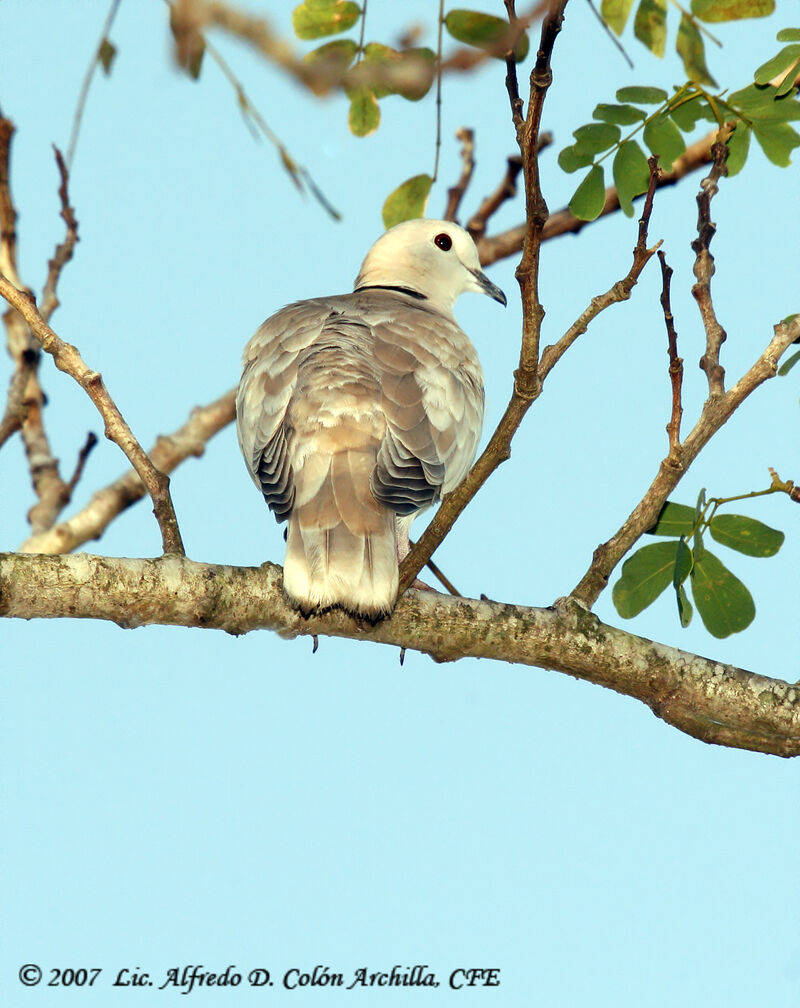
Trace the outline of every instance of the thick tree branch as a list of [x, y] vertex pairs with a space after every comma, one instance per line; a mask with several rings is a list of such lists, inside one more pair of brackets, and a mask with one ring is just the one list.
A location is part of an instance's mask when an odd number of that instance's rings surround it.
[[610, 574], [622, 558], [643, 533], [654, 525], [663, 505], [702, 449], [751, 393], [768, 379], [774, 377], [781, 357], [800, 334], [800, 314], [790, 323], [780, 323], [774, 327], [774, 335], [767, 347], [751, 367], [729, 391], [719, 396], [712, 396], [705, 403], [696, 425], [675, 453], [667, 456], [661, 463], [655, 478], [640, 501], [615, 535], [595, 550], [591, 566], [570, 595], [589, 609], [607, 585]]
[[569, 600], [553, 608], [541, 609], [446, 597], [433, 592], [411, 591], [401, 599], [392, 617], [371, 626], [335, 610], [306, 620], [286, 602], [282, 590], [282, 568], [268, 563], [259, 568], [240, 568], [196, 563], [177, 556], [149, 560], [97, 557], [85, 554], [57, 557], [0, 554], [0, 616], [24, 618], [93, 618], [113, 621], [123, 628], [159, 624], [221, 629], [234, 635], [265, 628], [287, 637], [325, 635], [385, 643], [427, 653], [440, 662], [471, 656], [554, 669], [642, 700], [660, 719], [705, 742], [785, 756], [800, 755], [800, 687], [658, 644], [606, 625]]
[[33, 336], [37, 339], [45, 351], [51, 354], [58, 369], [70, 375], [84, 388], [103, 418], [106, 437], [115, 442], [126, 455], [147, 488], [154, 505], [154, 512], [161, 531], [164, 553], [184, 553], [177, 521], [169, 492], [169, 478], [156, 469], [136, 439], [110, 396], [99, 373], [89, 369], [74, 346], [61, 340], [42, 318], [31, 296], [20, 290], [0, 273], [0, 294], [23, 318]]

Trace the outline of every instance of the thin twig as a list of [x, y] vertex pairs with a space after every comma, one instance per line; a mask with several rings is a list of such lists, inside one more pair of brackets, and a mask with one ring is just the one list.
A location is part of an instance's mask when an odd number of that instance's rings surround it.
[[53, 313], [59, 305], [56, 289], [62, 269], [71, 259], [78, 240], [78, 224], [73, 208], [70, 204], [68, 187], [69, 181], [69, 172], [59, 149], [54, 144], [53, 148], [60, 177], [60, 185], [58, 191], [61, 207], [60, 214], [66, 225], [66, 234], [63, 242], [57, 245], [53, 256], [48, 262], [48, 274], [41, 298], [40, 313], [45, 322], [49, 323]]
[[[451, 595], [458, 597], [462, 597], [461, 593], [446, 576], [442, 570], [434, 563], [432, 559], [429, 559], [426, 564], [427, 567]], [[415, 543], [409, 539], [409, 546], [413, 548]]]
[[73, 475], [66, 485], [70, 498], [76, 487], [82, 475], [87, 460], [90, 454], [98, 442], [97, 436], [93, 432], [89, 432], [86, 440], [80, 451]]
[[107, 39], [120, 5], [121, 0], [111, 0], [111, 4], [98, 42], [84, 76], [76, 106], [70, 138], [67, 150], [66, 164], [68, 169], [72, 168], [76, 148], [83, 115], [92, 81], [100, 58], [102, 43]]
[[660, 298], [666, 326], [668, 339], [669, 372], [672, 394], [671, 416], [666, 428], [669, 440], [669, 459], [674, 463], [678, 462], [680, 443], [680, 430], [682, 415], [682, 395], [683, 359], [678, 355], [677, 342], [677, 334], [671, 309], [670, 284], [673, 271], [667, 263], [664, 252], [659, 249], [658, 254], [662, 275], [662, 290]]
[[462, 126], [456, 132], [455, 136], [461, 145], [461, 172], [458, 182], [448, 189], [448, 198], [443, 220], [457, 221], [458, 210], [471, 180], [475, 165], [474, 153], [475, 147], [473, 130]]
[[523, 165], [522, 158], [518, 155], [513, 155], [507, 158], [507, 165], [505, 175], [495, 191], [483, 200], [479, 208], [466, 225], [466, 229], [476, 242], [484, 235], [489, 220], [505, 202], [515, 197], [517, 193], [517, 179]]
[[725, 165], [728, 149], [725, 143], [718, 141], [712, 147], [713, 161], [711, 171], [702, 181], [697, 199], [698, 211], [698, 238], [692, 242], [692, 248], [696, 255], [693, 271], [697, 281], [692, 287], [692, 293], [698, 305], [706, 334], [706, 351], [700, 361], [700, 366], [707, 376], [710, 397], [724, 395], [724, 369], [719, 362], [720, 348], [726, 337], [726, 333], [716, 316], [711, 296], [711, 280], [715, 271], [714, 259], [710, 252], [710, 245], [717, 227], [711, 220], [710, 213], [711, 201], [718, 190], [718, 182], [727, 171]]
[[634, 70], [634, 65], [633, 61], [618, 38], [610, 28], [608, 24], [595, 6], [592, 0], [587, 0], [589, 6], [595, 16], [603, 28], [606, 35], [618, 50], [630, 68]]
[[[514, 56], [512, 45], [510, 52], [505, 55], [506, 71], [505, 84], [511, 107], [513, 124], [518, 135], [524, 121], [523, 112], [523, 103], [519, 94], [517, 70], [517, 62]], [[509, 22], [514, 27], [518, 26], [518, 20], [515, 9], [515, 0], [504, 0]]]
[[439, 0], [436, 69], [436, 111], [435, 152], [432, 182], [437, 182], [441, 143], [442, 103], [442, 49], [444, 22], [444, 0]]
[[134, 436], [107, 390], [100, 374], [88, 368], [75, 347], [61, 340], [42, 318], [31, 296], [19, 290], [4, 276], [0, 273], [0, 294], [24, 319], [32, 333], [38, 340], [45, 351], [52, 355], [56, 367], [74, 378], [85, 390], [102, 416], [105, 424], [105, 435], [119, 446], [128, 458], [147, 488], [154, 505], [154, 512], [160, 528], [164, 553], [184, 553], [177, 520], [169, 492], [169, 478], [156, 469]]

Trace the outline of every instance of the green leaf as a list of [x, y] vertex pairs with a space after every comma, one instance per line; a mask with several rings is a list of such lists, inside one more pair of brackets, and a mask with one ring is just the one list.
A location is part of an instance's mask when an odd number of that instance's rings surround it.
[[791, 95], [779, 96], [775, 87], [768, 85], [759, 85], [753, 84], [732, 94], [726, 99], [727, 103], [744, 114], [749, 119], [753, 120], [757, 119], [778, 122], [788, 122], [800, 119], [800, 103]]
[[672, 119], [662, 113], [656, 116], [647, 123], [644, 129], [643, 139], [652, 153], [659, 156], [660, 167], [665, 170], [670, 170], [675, 160], [685, 152], [686, 146], [679, 130]]
[[751, 135], [751, 128], [743, 121], [739, 119], [733, 132], [727, 142], [729, 152], [726, 164], [729, 178], [735, 175], [742, 169], [746, 160], [749, 148]]
[[777, 372], [779, 376], [786, 376], [791, 370], [800, 360], [800, 351], [798, 351], [785, 360]]
[[626, 24], [633, 4], [633, 0], [602, 0], [601, 7], [601, 15], [606, 23], [617, 35], [621, 35], [624, 30]]
[[361, 10], [357, 4], [348, 0], [307, 0], [294, 9], [292, 16], [292, 23], [296, 35], [302, 40], [313, 40], [349, 30], [358, 20]]
[[778, 42], [791, 42], [800, 41], [800, 28], [786, 28], [788, 29], [783, 29], [778, 32], [776, 37]]
[[702, 85], [717, 87], [717, 83], [710, 73], [707, 66], [703, 38], [696, 25], [690, 18], [683, 14], [679, 26], [676, 43], [676, 49], [682, 60], [687, 78]]
[[[509, 38], [511, 27], [507, 20], [480, 12], [460, 9], [449, 11], [444, 20], [444, 24], [449, 34], [458, 41], [481, 49], [500, 59], [504, 58], [504, 46]], [[529, 40], [527, 34], [523, 33], [516, 44], [514, 55], [517, 62], [524, 60], [529, 50]]]
[[710, 23], [737, 20], [748, 18], [763, 17], [773, 13], [775, 8], [775, 0], [692, 0], [691, 7], [692, 13], [702, 20]]
[[753, 130], [755, 137], [768, 159], [778, 166], [785, 167], [791, 163], [791, 151], [796, 147], [800, 146], [800, 136], [788, 123], [780, 122], [754, 120], [753, 125]]
[[420, 174], [405, 181], [388, 196], [383, 205], [382, 214], [384, 226], [387, 230], [397, 224], [405, 220], [423, 217], [433, 181], [432, 176], [425, 174]]
[[672, 583], [676, 593], [676, 598], [680, 623], [685, 628], [690, 624], [693, 614], [693, 610], [684, 587], [684, 583], [689, 576], [693, 567], [694, 562], [692, 552], [682, 537], [678, 545]]
[[641, 0], [634, 19], [634, 36], [659, 58], [663, 57], [665, 52], [667, 0]]
[[800, 44], [792, 44], [784, 47], [779, 53], [763, 64], [755, 71], [754, 79], [757, 84], [767, 84], [774, 78], [781, 77], [794, 67], [800, 57]]
[[693, 615], [693, 608], [688, 598], [684, 585], [680, 584], [676, 589], [677, 602], [679, 618], [681, 626], [685, 628], [690, 625]]
[[110, 75], [112, 66], [118, 50], [116, 46], [107, 38], [103, 38], [100, 44], [97, 57], [101, 65], [106, 76]]
[[754, 619], [755, 607], [751, 594], [744, 584], [722, 564], [715, 555], [705, 551], [702, 557], [695, 556], [695, 564], [691, 574], [691, 584], [694, 601], [705, 627], [714, 637], [723, 638], [745, 629]]
[[576, 142], [575, 146], [582, 152], [590, 152], [594, 155], [608, 149], [618, 142], [621, 134], [619, 127], [613, 124], [600, 122], [588, 124], [581, 126], [573, 132]]
[[380, 109], [374, 93], [369, 88], [357, 88], [350, 93], [350, 108], [348, 118], [349, 128], [354, 135], [361, 137], [369, 136], [377, 130], [380, 122]]
[[779, 550], [785, 539], [784, 533], [770, 527], [755, 519], [741, 515], [725, 514], [714, 517], [709, 524], [710, 535], [718, 542], [748, 556], [760, 558], [774, 556]]
[[336, 82], [342, 79], [346, 71], [354, 61], [358, 52], [358, 46], [356, 42], [350, 39], [339, 39], [324, 44], [304, 55], [304, 62], [320, 69], [320, 83], [312, 82], [312, 90], [319, 95], [326, 94]]
[[604, 173], [601, 165], [595, 165], [581, 183], [570, 201], [569, 209], [577, 217], [584, 220], [594, 220], [601, 214], [605, 201]]
[[647, 114], [642, 110], [630, 105], [597, 104], [593, 112], [593, 119], [607, 123], [616, 124], [621, 126], [632, 125], [645, 119]]
[[695, 509], [687, 506], [667, 501], [662, 508], [655, 525], [647, 530], [648, 534], [664, 536], [686, 536], [692, 532], [696, 520]]
[[627, 619], [637, 615], [646, 608], [672, 583], [678, 548], [678, 541], [668, 541], [645, 546], [636, 551], [622, 566], [621, 577], [613, 587], [612, 600], [620, 616]]
[[676, 589], [683, 584], [690, 574], [694, 563], [692, 551], [682, 537], [678, 542], [675, 564], [672, 583]]
[[667, 113], [670, 117], [683, 132], [689, 133], [693, 131], [700, 120], [715, 122], [716, 118], [706, 99], [701, 95], [697, 94], [689, 99], [681, 102], [677, 105], [669, 109]]
[[667, 92], [659, 88], [640, 86], [629, 86], [619, 89], [616, 93], [616, 100], [621, 103], [626, 103], [630, 102], [635, 104], [656, 105], [666, 102], [668, 96]]
[[615, 156], [613, 164], [613, 176], [619, 199], [621, 209], [630, 218], [633, 214], [633, 198], [647, 191], [649, 184], [650, 173], [647, 159], [636, 141], [625, 141], [620, 147]]
[[582, 150], [576, 144], [565, 148], [558, 154], [558, 163], [562, 170], [567, 173], [572, 173], [591, 164], [594, 159], [594, 154], [590, 151]]

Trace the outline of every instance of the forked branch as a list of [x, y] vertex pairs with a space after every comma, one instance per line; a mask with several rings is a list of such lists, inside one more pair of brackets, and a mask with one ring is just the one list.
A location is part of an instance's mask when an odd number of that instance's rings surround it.
[[31, 295], [18, 289], [9, 279], [0, 273], [0, 294], [24, 320], [32, 334], [52, 357], [57, 368], [73, 377], [84, 389], [92, 400], [104, 420], [106, 437], [115, 442], [126, 455], [150, 494], [161, 533], [164, 553], [184, 554], [183, 546], [177, 521], [169, 492], [169, 478], [155, 467], [134, 436], [107, 390], [100, 374], [88, 368], [76, 347], [61, 340], [42, 318]]

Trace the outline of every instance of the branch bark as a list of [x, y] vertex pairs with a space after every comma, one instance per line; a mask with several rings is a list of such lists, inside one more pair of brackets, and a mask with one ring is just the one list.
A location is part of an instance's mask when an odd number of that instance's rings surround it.
[[440, 663], [470, 656], [553, 669], [642, 700], [659, 718], [701, 741], [788, 757], [800, 754], [800, 687], [649, 641], [605, 624], [570, 599], [548, 610], [450, 597], [429, 591], [409, 591], [390, 618], [372, 626], [335, 610], [306, 620], [284, 600], [281, 567], [241, 568], [197, 563], [175, 555], [151, 560], [101, 557], [84, 554], [56, 557], [0, 554], [0, 616], [23, 618], [88, 618], [112, 621], [124, 628], [160, 624], [220, 629], [235, 635], [266, 628], [286, 637], [325, 635], [378, 642], [427, 653]]

